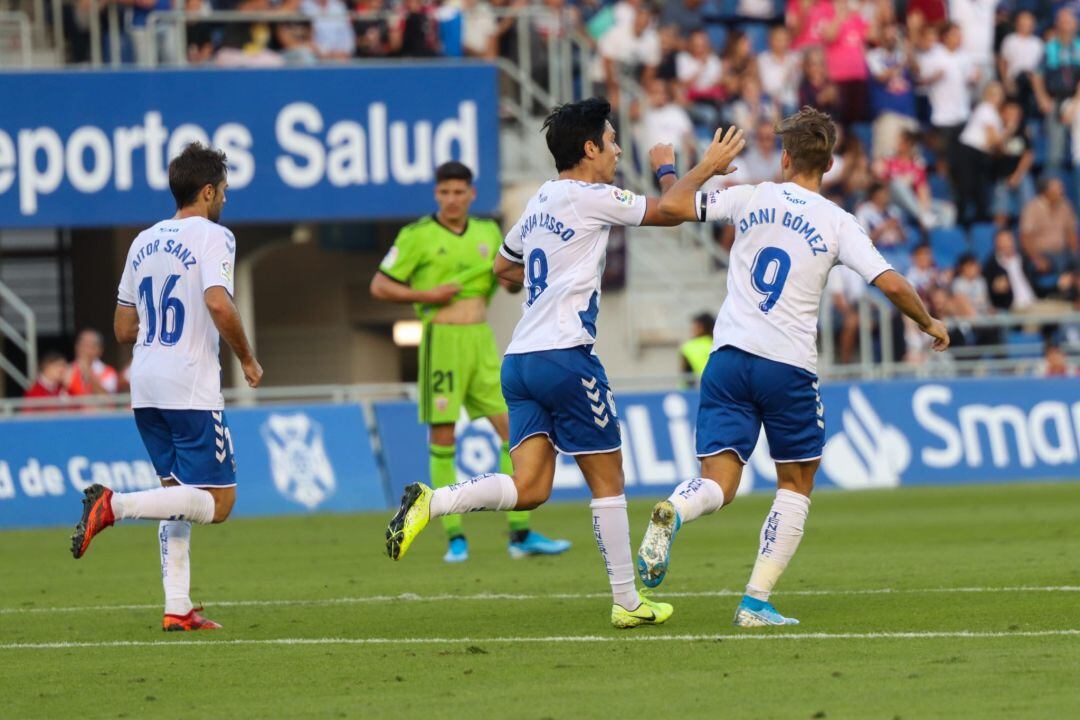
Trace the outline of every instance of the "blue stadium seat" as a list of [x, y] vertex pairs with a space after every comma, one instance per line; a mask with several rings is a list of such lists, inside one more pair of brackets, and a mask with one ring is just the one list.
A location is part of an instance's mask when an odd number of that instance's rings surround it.
[[930, 233], [930, 243], [936, 264], [942, 269], [954, 267], [958, 257], [965, 252], [969, 251], [969, 245], [964, 232], [958, 228], [935, 228]]
[[910, 251], [904, 246], [889, 248], [881, 248], [881, 253], [885, 260], [900, 274], [906, 275], [911, 265]]
[[717, 24], [708, 24], [706, 29], [713, 47], [718, 54], [722, 52], [725, 46], [727, 35], [727, 30], [726, 26]]
[[994, 238], [996, 231], [996, 226], [990, 223], [980, 223], [972, 226], [970, 234], [970, 239], [971, 249], [981, 263], [987, 259], [993, 252]]
[[1011, 330], [1006, 333], [1005, 341], [1008, 348], [1008, 356], [1015, 358], [1034, 358], [1042, 356], [1041, 350], [1042, 338], [1038, 333], [1031, 333], [1015, 330]]
[[934, 198], [946, 200], [952, 200], [951, 188], [947, 179], [930, 170], [928, 173], [928, 181], [931, 189], [931, 193]]
[[872, 143], [872, 128], [870, 124], [866, 123], [855, 123], [850, 126], [850, 131], [853, 136], [859, 139], [860, 143], [867, 154], [870, 154]]
[[766, 51], [768, 47], [768, 34], [769, 26], [764, 23], [747, 23], [740, 26], [740, 29], [746, 34], [750, 41], [754, 54], [757, 55]]

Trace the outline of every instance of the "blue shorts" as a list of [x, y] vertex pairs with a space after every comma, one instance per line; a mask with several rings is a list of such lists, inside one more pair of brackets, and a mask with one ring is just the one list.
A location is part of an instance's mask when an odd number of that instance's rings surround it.
[[773, 459], [777, 462], [795, 462], [821, 458], [825, 439], [824, 408], [819, 396], [817, 376], [802, 368], [760, 357], [731, 346], [724, 346], [711, 353], [702, 377], [696, 443], [698, 457], [716, 455], [727, 450], [733, 450], [745, 464], [755, 448], [763, 423]]
[[530, 436], [545, 434], [559, 452], [570, 455], [610, 452], [621, 448], [621, 438], [615, 403], [604, 368], [589, 346], [579, 346], [574, 348], [505, 355], [501, 371], [502, 391], [508, 406], [510, 430], [510, 445], [512, 450]]
[[175, 410], [151, 408], [136, 408], [134, 412], [136, 424], [157, 474], [164, 479], [172, 479], [182, 484], [200, 487], [227, 487], [236, 485], [236, 463], [228, 424], [222, 411], [198, 410]]

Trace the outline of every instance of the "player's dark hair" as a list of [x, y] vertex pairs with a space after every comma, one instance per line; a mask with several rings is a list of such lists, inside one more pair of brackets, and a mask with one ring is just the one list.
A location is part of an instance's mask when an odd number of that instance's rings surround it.
[[712, 335], [714, 330], [715, 322], [715, 317], [711, 314], [707, 312], [703, 312], [696, 315], [692, 318], [692, 322], [698, 325], [702, 328], [702, 335]]
[[791, 158], [793, 168], [797, 175], [823, 175], [828, 169], [836, 143], [837, 135], [836, 127], [829, 115], [809, 106], [804, 106], [801, 110], [781, 120], [775, 127], [775, 133], [781, 137], [783, 148]]
[[555, 107], [545, 120], [542, 129], [546, 131], [546, 140], [549, 150], [554, 158], [557, 171], [561, 172], [577, 166], [585, 156], [585, 142], [593, 142], [602, 153], [604, 149], [603, 135], [611, 110], [610, 102], [599, 98], [590, 98], [578, 102], [565, 104]]
[[205, 146], [197, 141], [189, 145], [169, 163], [169, 185], [178, 209], [186, 207], [194, 203], [200, 191], [208, 184], [215, 186], [225, 180], [227, 171], [225, 152]]
[[437, 167], [435, 171], [435, 183], [437, 184], [451, 180], [462, 180], [471, 185], [473, 181], [473, 172], [464, 164], [457, 161], [448, 161]]

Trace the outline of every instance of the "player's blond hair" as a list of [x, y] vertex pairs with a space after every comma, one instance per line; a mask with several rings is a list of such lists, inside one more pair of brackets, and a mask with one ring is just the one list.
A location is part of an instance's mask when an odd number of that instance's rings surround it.
[[774, 128], [777, 135], [781, 136], [783, 149], [787, 152], [791, 159], [793, 170], [799, 175], [822, 175], [828, 170], [837, 138], [836, 128], [830, 116], [810, 106], [803, 106], [801, 110], [779, 121]]

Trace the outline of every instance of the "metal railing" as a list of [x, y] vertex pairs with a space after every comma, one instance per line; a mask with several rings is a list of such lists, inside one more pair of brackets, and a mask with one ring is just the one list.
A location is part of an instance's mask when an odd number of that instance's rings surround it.
[[6, 306], [11, 308], [22, 320], [24, 328], [22, 333], [0, 313], [0, 334], [25, 354], [26, 364], [25, 373], [6, 356], [0, 353], [0, 369], [14, 380], [24, 389], [28, 388], [37, 376], [37, 325], [34, 311], [6, 285], [0, 281], [0, 309]]
[[[819, 373], [823, 378], [842, 379], [883, 379], [899, 377], [928, 377], [1000, 374], [1025, 374], [1041, 363], [1044, 344], [1041, 339], [1026, 343], [989, 343], [952, 346], [943, 353], [927, 352], [923, 362], [898, 361], [893, 333], [893, 323], [900, 313], [885, 298], [868, 293], [859, 301], [858, 358], [857, 362], [843, 363], [837, 360], [835, 320], [829, 296], [824, 296], [820, 315], [819, 356]], [[1049, 326], [1080, 326], [1080, 312], [1065, 313], [1002, 313], [979, 317], [944, 319], [949, 330], [1021, 329]], [[1080, 347], [1067, 348], [1072, 360], [1080, 360]]]

